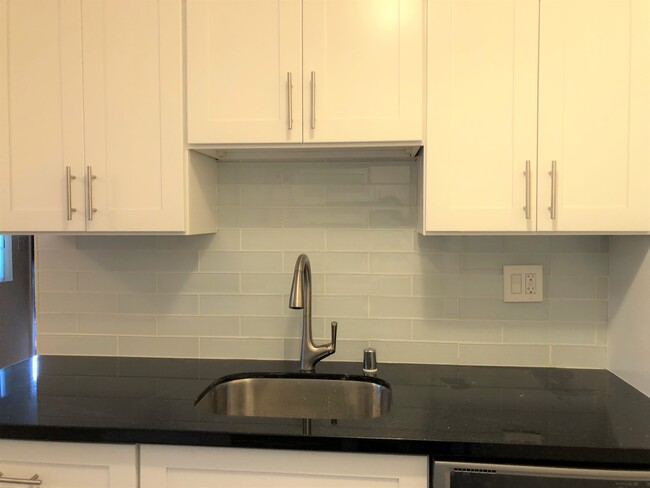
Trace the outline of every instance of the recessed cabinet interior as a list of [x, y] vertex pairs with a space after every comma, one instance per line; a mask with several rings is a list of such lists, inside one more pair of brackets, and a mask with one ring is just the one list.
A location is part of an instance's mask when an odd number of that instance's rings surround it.
[[570, 0], [512, 0], [506, 1], [430, 0], [428, 6], [428, 98], [425, 173], [424, 232], [432, 233], [488, 231], [499, 232], [556, 231], [563, 232], [650, 232], [650, 15], [650, 4], [645, 0], [574, 1]]
[[203, 199], [212, 200], [209, 196], [189, 196], [191, 192], [203, 193], [216, 178], [203, 156], [187, 154], [183, 139], [183, 102], [182, 1], [175, 0], [0, 0], [0, 94], [7, 102], [0, 105], [0, 230], [7, 232], [170, 232], [215, 231], [214, 221], [207, 206], [200, 209]]
[[245, 488], [261, 486], [292, 488], [375, 488], [380, 487], [403, 488], [424, 488], [428, 487], [427, 456], [385, 455], [370, 454], [241, 449], [206, 447], [142, 445], [141, 450], [141, 488], [185, 488], [191, 486], [222, 486], [232, 488]]
[[193, 144], [327, 143], [418, 141], [422, 139], [423, 113], [423, 1], [416, 0], [187, 0], [187, 17], [188, 143]]

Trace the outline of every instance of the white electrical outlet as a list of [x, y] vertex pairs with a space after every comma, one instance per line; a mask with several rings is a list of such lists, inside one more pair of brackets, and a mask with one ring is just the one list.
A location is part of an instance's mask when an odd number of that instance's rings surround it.
[[520, 266], [503, 266], [503, 282], [504, 302], [543, 302], [543, 267], [538, 265], [522, 265]]
[[536, 294], [536, 277], [535, 273], [526, 273], [525, 276], [525, 294], [529, 295], [533, 294], [532, 295]]

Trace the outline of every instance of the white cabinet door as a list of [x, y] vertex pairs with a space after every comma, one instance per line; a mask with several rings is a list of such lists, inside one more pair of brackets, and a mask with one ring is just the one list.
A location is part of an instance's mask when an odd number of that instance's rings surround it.
[[187, 57], [188, 143], [269, 143], [302, 141], [302, 97], [301, 0], [187, 0]]
[[305, 142], [347, 142], [418, 141], [422, 139], [423, 114], [423, 2], [419, 0], [303, 0], [303, 37], [304, 59], [303, 80], [303, 132]]
[[[537, 29], [537, 1], [517, 0], [496, 1], [432, 0], [429, 5], [429, 73], [427, 150], [425, 154], [425, 232], [466, 232], [470, 231], [649, 232], [650, 225], [650, 4], [644, 0], [543, 0]], [[529, 159], [533, 175], [528, 186], [522, 171]], [[530, 219], [522, 220], [523, 210], [530, 200]], [[535, 67], [539, 31], [539, 70]], [[535, 146], [539, 160], [535, 165]]]
[[[428, 90], [427, 133], [425, 151], [425, 232], [513, 231], [517, 232], [534, 231], [536, 223], [536, 160], [538, 21], [538, 0], [430, 0], [428, 7]], [[530, 171], [528, 183], [525, 173], [528, 161]]]
[[427, 456], [406, 456], [268, 450], [142, 445], [141, 450], [141, 488], [157, 488], [163, 486], [170, 488], [207, 488], [216, 486], [230, 488], [427, 488]]
[[82, 9], [85, 136], [85, 163], [96, 178], [90, 182], [87, 171], [85, 181], [87, 194], [92, 196], [92, 205], [97, 211], [87, 215], [87, 231], [184, 231], [184, 166], [182, 72], [182, 3], [178, 0], [84, 0]]
[[418, 141], [422, 139], [423, 111], [423, 1], [416, 0], [187, 0], [187, 20], [188, 140], [190, 144], [225, 144], [319, 142], [371, 142]]
[[25, 485], [29, 483], [12, 483], [7, 479], [30, 480], [36, 473], [44, 488], [137, 488], [136, 451], [134, 446], [127, 446], [27, 441], [0, 440], [0, 480], [8, 486]]
[[[78, 231], [84, 229], [83, 201], [83, 109], [82, 88], [81, 5], [80, 0], [0, 0], [0, 230], [7, 232], [56, 231]], [[71, 168], [71, 174], [77, 178], [70, 181], [70, 203], [67, 197], [66, 165]], [[68, 221], [68, 206], [78, 209]]]
[[[211, 231], [207, 198], [187, 195], [201, 185], [192, 184], [199, 162], [188, 161], [183, 138], [183, 61], [182, 2], [178, 0], [0, 0], [0, 129], [0, 230], [6, 232], [184, 232], [192, 227], [202, 232]], [[201, 163], [201, 173], [213, 182], [216, 169]], [[200, 215], [193, 215], [189, 201]], [[73, 178], [66, 177], [68, 167]]]
[[[557, 231], [623, 232], [650, 231], [650, 3], [646, 0], [604, 0], [600, 1], [542, 0], [541, 5], [539, 108], [539, 231]], [[552, 161], [556, 161], [555, 198], [551, 178]], [[554, 220], [546, 208], [555, 204]]]

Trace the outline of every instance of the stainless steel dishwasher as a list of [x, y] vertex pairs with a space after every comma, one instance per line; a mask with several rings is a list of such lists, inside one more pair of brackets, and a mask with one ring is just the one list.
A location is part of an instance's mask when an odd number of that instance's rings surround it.
[[650, 488], [650, 471], [583, 469], [491, 464], [435, 461], [433, 465], [433, 488]]

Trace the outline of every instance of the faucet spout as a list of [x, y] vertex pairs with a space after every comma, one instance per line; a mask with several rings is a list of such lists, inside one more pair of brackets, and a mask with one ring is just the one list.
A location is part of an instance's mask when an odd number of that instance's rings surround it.
[[311, 267], [309, 257], [305, 254], [301, 254], [297, 259], [294, 270], [291, 289], [289, 299], [289, 307], [293, 309], [303, 309], [303, 319], [300, 367], [300, 372], [314, 372], [316, 363], [335, 352], [336, 348], [336, 322], [332, 322], [332, 340], [329, 344], [319, 345], [314, 344], [312, 332], [312, 327], [311, 304], [312, 300], [311, 279]]

